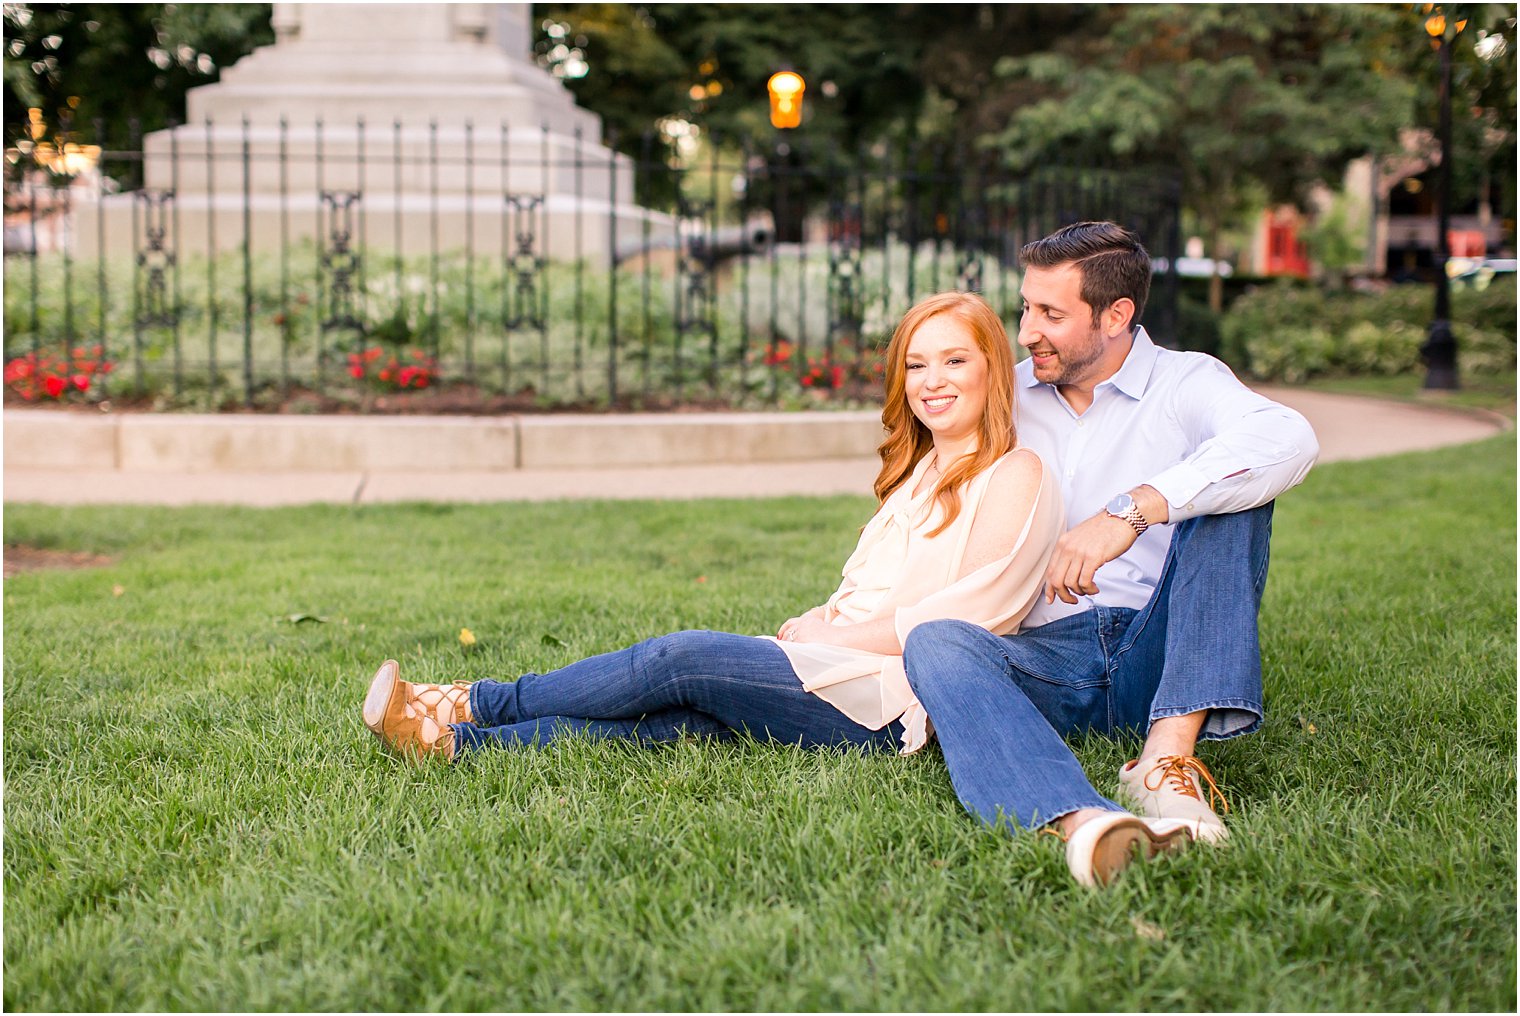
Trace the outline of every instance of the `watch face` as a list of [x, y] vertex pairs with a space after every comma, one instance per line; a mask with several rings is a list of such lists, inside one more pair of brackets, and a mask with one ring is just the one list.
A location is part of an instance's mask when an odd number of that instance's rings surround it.
[[1113, 515], [1118, 516], [1129, 510], [1134, 504], [1133, 497], [1127, 493], [1123, 493], [1114, 497], [1106, 506], [1106, 511]]

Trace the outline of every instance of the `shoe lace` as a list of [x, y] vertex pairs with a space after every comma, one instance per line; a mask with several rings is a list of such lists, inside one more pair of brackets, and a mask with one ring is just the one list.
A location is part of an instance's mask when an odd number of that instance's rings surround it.
[[465, 682], [455, 682], [451, 685], [412, 684], [406, 702], [407, 714], [413, 718], [427, 718], [441, 725], [459, 722], [472, 722], [468, 707], [469, 697], [469, 684]]
[[1158, 791], [1163, 784], [1169, 781], [1178, 793], [1203, 801], [1199, 789], [1200, 782], [1208, 788], [1208, 805], [1228, 813], [1229, 805], [1206, 766], [1197, 757], [1172, 755], [1161, 757], [1143, 780], [1147, 790]]

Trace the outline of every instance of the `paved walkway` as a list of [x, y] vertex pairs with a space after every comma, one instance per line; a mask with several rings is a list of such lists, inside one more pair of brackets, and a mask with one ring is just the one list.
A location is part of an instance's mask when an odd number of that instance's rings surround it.
[[[90, 469], [4, 469], [4, 501], [60, 504], [235, 504], [266, 506], [311, 503], [372, 503], [402, 501], [483, 502], [509, 500], [541, 501], [574, 498], [646, 498], [749, 497], [867, 493], [876, 473], [876, 458], [862, 456], [819, 460], [589, 469], [521, 469], [484, 472], [178, 472]], [[1368, 458], [1407, 451], [1426, 450], [1475, 441], [1509, 429], [1509, 422], [1497, 416], [1443, 407], [1266, 387], [1262, 393], [1301, 411], [1313, 425], [1322, 444], [1321, 462]]]

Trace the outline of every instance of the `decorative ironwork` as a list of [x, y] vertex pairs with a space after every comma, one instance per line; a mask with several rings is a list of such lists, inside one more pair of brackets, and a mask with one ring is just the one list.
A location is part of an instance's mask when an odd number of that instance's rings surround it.
[[[1109, 218], [1138, 230], [1159, 259], [1173, 266], [1180, 248], [1180, 184], [1163, 170], [1056, 166], [1028, 174], [997, 173], [921, 149], [811, 162], [791, 150], [728, 164], [715, 157], [699, 176], [646, 139], [641, 160], [609, 163], [610, 183], [587, 194], [578, 152], [559, 152], [545, 140], [542, 158], [511, 168], [506, 128], [489, 208], [466, 169], [466, 201], [444, 220], [434, 155], [426, 164], [436, 176], [406, 182], [407, 148], [397, 126], [395, 232], [369, 247], [363, 145], [358, 146], [360, 175], [321, 182], [326, 155], [316, 152], [315, 259], [298, 294], [289, 265], [312, 225], [291, 223], [289, 169], [299, 169], [280, 141], [278, 229], [253, 228], [264, 205], [253, 201], [250, 145], [242, 153], [242, 206], [226, 186], [201, 199], [217, 158], [170, 154], [170, 173], [183, 163], [194, 168], [195, 200], [169, 175], [162, 190], [142, 187], [143, 151], [103, 152], [104, 180], [126, 179], [129, 192], [111, 196], [99, 184], [98, 219], [80, 221], [79, 238], [95, 241], [99, 311], [93, 341], [107, 347], [130, 328], [138, 387], [181, 376], [181, 363], [224, 385], [226, 320], [241, 289], [241, 372], [248, 392], [266, 375], [323, 390], [333, 381], [331, 356], [372, 342], [370, 278], [382, 262], [411, 301], [406, 266], [429, 254], [433, 269], [419, 279], [423, 332], [438, 363], [437, 381], [556, 401], [617, 403], [620, 373], [637, 363], [646, 398], [681, 397], [694, 381], [733, 385], [736, 396], [779, 395], [782, 376], [814, 361], [847, 370], [865, 358], [866, 323], [888, 325], [930, 287], [980, 290], [1006, 319], [1017, 300], [1015, 267], [1019, 245], [1075, 218]], [[14, 265], [20, 312], [7, 322], [7, 352], [41, 347], [49, 319], [70, 336], [77, 277], [68, 256]], [[40, 167], [23, 162], [3, 174], [8, 214], [36, 246], [49, 209], [39, 206]], [[1175, 269], [1155, 277], [1146, 323], [1162, 339], [1175, 335]], [[471, 215], [500, 231], [493, 273], [477, 271]], [[255, 286], [253, 267], [267, 254], [279, 258], [279, 292]], [[206, 284], [181, 292], [182, 256], [193, 250]], [[443, 250], [442, 240], [458, 214], [466, 216], [464, 252]], [[628, 220], [624, 173], [649, 208]], [[548, 216], [550, 183], [572, 179], [576, 193], [556, 198], [554, 217]], [[119, 296], [108, 270], [119, 250], [129, 275]], [[550, 283], [573, 278], [574, 300], [550, 298]], [[229, 251], [242, 246], [241, 280], [225, 272]], [[462, 299], [444, 279], [462, 256]], [[605, 347], [605, 382], [598, 379], [589, 352]], [[492, 327], [481, 331], [474, 307], [492, 306]], [[746, 372], [762, 356], [770, 371], [758, 380]], [[506, 192], [514, 173], [523, 174], [522, 193]], [[624, 341], [632, 322], [643, 322], [638, 341]], [[459, 361], [444, 360], [439, 349], [464, 351]], [[565, 252], [567, 264], [550, 266], [550, 252]], [[241, 210], [242, 230], [225, 228]], [[389, 299], [382, 314], [405, 309]], [[206, 322], [192, 336], [187, 321]]]
[[168, 277], [177, 260], [176, 254], [167, 244], [169, 216], [175, 196], [174, 190], [146, 190], [136, 191], [134, 197], [143, 216], [143, 246], [137, 249], [135, 257], [140, 293], [136, 326], [141, 328], [174, 326], [178, 320], [178, 310], [169, 296]]
[[853, 341], [858, 338], [863, 321], [862, 276], [863, 243], [862, 230], [862, 210], [860, 206], [836, 201], [830, 207], [831, 221], [828, 257], [829, 275], [829, 342], [841, 339]]
[[981, 293], [983, 288], [983, 253], [968, 246], [961, 249], [957, 269], [957, 288], [964, 292]]
[[716, 336], [716, 325], [714, 314], [716, 251], [708, 241], [707, 228], [708, 218], [714, 207], [713, 202], [689, 199], [677, 190], [678, 237], [680, 245], [678, 263], [679, 283], [675, 322], [678, 335]]
[[505, 253], [505, 268], [511, 280], [512, 298], [508, 303], [509, 308], [504, 316], [504, 325], [507, 330], [531, 329], [544, 330], [547, 324], [542, 309], [541, 290], [546, 259], [537, 248], [536, 218], [544, 202], [544, 196], [533, 194], [506, 194], [505, 198], [509, 213], [512, 249]]
[[320, 196], [328, 218], [328, 244], [321, 253], [320, 264], [327, 276], [326, 313], [320, 327], [324, 332], [341, 329], [365, 332], [364, 322], [357, 312], [355, 279], [362, 267], [362, 254], [353, 244], [354, 233], [353, 222], [355, 209], [362, 197], [360, 191], [323, 191]]

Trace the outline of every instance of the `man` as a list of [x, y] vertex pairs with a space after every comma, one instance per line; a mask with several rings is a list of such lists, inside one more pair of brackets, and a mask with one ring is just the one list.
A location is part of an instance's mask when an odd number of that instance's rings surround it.
[[[1158, 348], [1139, 324], [1152, 278], [1150, 257], [1134, 234], [1110, 222], [1075, 223], [1023, 248], [1022, 314], [1017, 341], [1031, 354], [1018, 367], [1018, 441], [1038, 452], [1064, 495], [1068, 524], [1045, 573], [1045, 592], [1016, 635], [999, 637], [960, 621], [934, 621], [912, 629], [904, 652], [909, 680], [935, 727], [959, 798], [987, 823], [1047, 828], [1066, 839], [1068, 867], [1082, 884], [1105, 884], [1139, 852], [1146, 856], [1199, 839], [1218, 841], [1227, 831], [1211, 804], [1224, 801], [1194, 750], [1198, 739], [1224, 739], [1257, 730], [1263, 716], [1257, 614], [1265, 582], [1273, 498], [1302, 480], [1318, 455], [1318, 443], [1303, 416], [1247, 389], [1214, 357]], [[1097, 792], [1062, 739], [1064, 733], [1145, 731], [1144, 749], [1120, 774], [1120, 788], [1139, 817]]]

